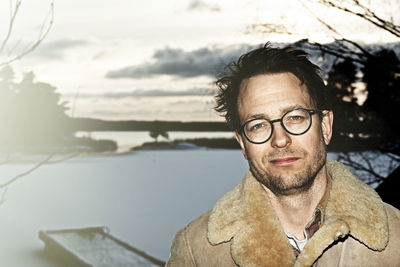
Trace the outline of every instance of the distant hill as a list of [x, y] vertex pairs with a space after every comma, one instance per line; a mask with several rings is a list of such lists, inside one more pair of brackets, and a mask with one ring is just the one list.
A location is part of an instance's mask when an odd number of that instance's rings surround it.
[[77, 131], [157, 131], [161, 132], [178, 131], [203, 132], [227, 132], [231, 131], [225, 122], [191, 122], [169, 121], [139, 121], [135, 120], [117, 121], [110, 121], [98, 119], [86, 118], [71, 118], [69, 122], [70, 129]]

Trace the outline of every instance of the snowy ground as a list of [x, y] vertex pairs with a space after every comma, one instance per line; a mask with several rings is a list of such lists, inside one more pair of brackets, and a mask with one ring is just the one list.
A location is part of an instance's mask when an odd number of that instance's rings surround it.
[[[52, 266], [37, 255], [43, 248], [43, 244], [38, 237], [38, 230], [77, 228], [89, 226], [106, 226], [110, 228], [110, 233], [122, 240], [162, 260], [167, 260], [170, 243], [177, 230], [202, 213], [211, 208], [218, 199], [238, 182], [246, 172], [247, 166], [239, 150], [189, 150], [184, 151], [147, 151], [126, 155], [102, 157], [80, 157], [58, 164], [43, 166], [9, 187], [6, 193], [6, 200], [0, 207], [0, 258], [1, 266]], [[10, 164], [0, 166], [0, 178], [2, 182], [20, 172], [29, 168], [31, 164]]]
[[[170, 244], [175, 233], [193, 219], [213, 206], [218, 199], [240, 181], [247, 170], [247, 165], [240, 150], [218, 150], [197, 149], [193, 150], [158, 151], [141, 151], [129, 154], [109, 156], [82, 156], [57, 164], [45, 165], [11, 185], [6, 192], [4, 203], [0, 205], [0, 266], [55, 266], [40, 257], [40, 253], [43, 249], [43, 244], [38, 237], [38, 230], [44, 230], [105, 226], [109, 227], [111, 234], [149, 254], [162, 260], [168, 259]], [[0, 165], [0, 184], [33, 165], [28, 163], [20, 164], [13, 164]], [[4, 189], [0, 189], [0, 196], [4, 193]]]

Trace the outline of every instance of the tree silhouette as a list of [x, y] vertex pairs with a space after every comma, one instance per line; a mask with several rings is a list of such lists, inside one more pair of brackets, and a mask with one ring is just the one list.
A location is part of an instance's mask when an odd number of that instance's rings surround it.
[[[397, 114], [400, 102], [400, 61], [397, 55], [392, 50], [382, 49], [375, 54], [375, 57], [368, 58], [362, 68], [363, 76], [362, 81], [366, 83], [368, 92], [368, 97], [363, 106], [367, 110], [374, 113], [374, 118], [380, 126], [382, 131], [384, 134], [383, 138], [393, 141], [397, 141], [395, 139], [399, 138], [400, 130], [398, 126], [399, 121], [396, 115]], [[396, 152], [400, 154], [400, 150]]]
[[169, 139], [169, 135], [168, 132], [157, 129], [153, 129], [151, 130], [150, 130], [149, 134], [151, 138], [155, 139], [156, 142], [158, 142], [158, 137], [161, 136], [165, 138], [165, 139]]
[[55, 92], [55, 88], [48, 84], [36, 82], [33, 72], [26, 74], [18, 83], [10, 64], [22, 58], [35, 50], [47, 36], [53, 24], [54, 16], [54, 0], [49, 0], [50, 4], [50, 8], [39, 29], [37, 37], [28, 44], [23, 47], [18, 45], [19, 41], [11, 42], [16, 39], [14, 29], [23, 0], [9, 0], [9, 19], [6, 34], [0, 43], [0, 123], [4, 130], [0, 132], [0, 145], [5, 146], [11, 146], [29, 144], [39, 144], [45, 142], [51, 142], [55, 141], [63, 130], [59, 123], [54, 124], [52, 128], [47, 125], [52, 122], [58, 122], [64, 119], [65, 104], [59, 104], [59, 95]]
[[11, 67], [7, 66], [0, 70], [0, 123], [4, 130], [0, 132], [0, 144], [6, 145], [10, 147], [15, 147], [49, 145], [56, 145], [73, 133], [66, 128], [68, 118], [65, 113], [66, 109], [66, 102], [60, 102], [60, 95], [56, 92], [56, 88], [46, 83], [36, 81], [33, 72], [27, 73], [17, 82]]

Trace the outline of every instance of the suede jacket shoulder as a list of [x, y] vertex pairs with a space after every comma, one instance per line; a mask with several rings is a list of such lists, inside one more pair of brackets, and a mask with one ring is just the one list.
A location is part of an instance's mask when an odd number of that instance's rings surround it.
[[248, 267], [267, 266], [400, 266], [400, 211], [383, 202], [373, 189], [364, 184], [343, 165], [334, 161], [327, 161], [327, 169], [332, 181], [332, 185], [324, 215], [323, 225], [308, 242], [296, 260], [292, 249], [278, 219], [264, 191], [258, 181], [248, 172], [242, 182], [220, 199], [212, 210], [204, 214], [192, 222], [186, 227], [178, 232], [171, 246], [171, 254], [166, 266], [244, 266]]

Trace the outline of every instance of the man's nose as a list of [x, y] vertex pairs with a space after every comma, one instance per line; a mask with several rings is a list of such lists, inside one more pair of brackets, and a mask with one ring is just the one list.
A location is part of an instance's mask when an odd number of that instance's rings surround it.
[[280, 122], [275, 122], [274, 125], [274, 127], [271, 139], [271, 146], [277, 148], [283, 148], [291, 144], [291, 137], [289, 133], [284, 129]]

